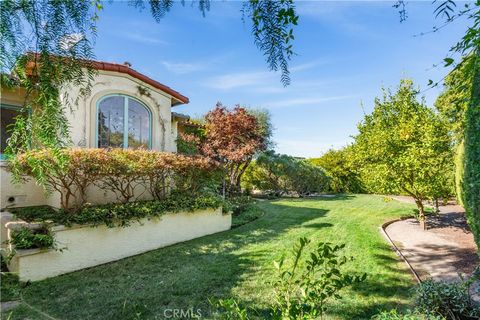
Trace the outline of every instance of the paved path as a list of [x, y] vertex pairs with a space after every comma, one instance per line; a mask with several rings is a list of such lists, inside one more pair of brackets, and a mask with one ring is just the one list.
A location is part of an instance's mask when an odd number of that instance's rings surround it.
[[[459, 279], [459, 274], [469, 276], [479, 262], [477, 254], [477, 248], [474, 242], [472, 234], [469, 229], [464, 216], [464, 211], [462, 207], [455, 205], [440, 206], [440, 215], [427, 218], [427, 230], [423, 230], [415, 219], [409, 219], [393, 223], [386, 228], [386, 232], [412, 266], [422, 280], [429, 278], [433, 278], [437, 280], [453, 281]], [[397, 200], [407, 202], [414, 202], [410, 197], [392, 197]]]

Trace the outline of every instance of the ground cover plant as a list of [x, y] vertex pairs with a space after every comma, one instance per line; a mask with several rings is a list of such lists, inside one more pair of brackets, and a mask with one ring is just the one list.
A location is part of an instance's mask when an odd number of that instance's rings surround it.
[[[22, 297], [26, 303], [54, 318], [71, 319], [85, 319], [98, 317], [114, 319], [144, 319], [163, 318], [165, 309], [184, 308], [200, 309], [204, 318], [211, 318], [214, 310], [207, 299], [225, 299], [232, 297], [242, 306], [253, 306], [264, 311], [273, 297], [271, 282], [275, 278], [276, 272], [273, 263], [289, 252], [299, 237], [308, 237], [314, 246], [321, 242], [346, 243], [343, 252], [346, 256], [355, 256], [355, 260], [345, 265], [345, 272], [357, 273], [359, 269], [368, 274], [365, 282], [345, 289], [342, 300], [333, 302], [327, 312], [327, 319], [368, 319], [379, 311], [412, 306], [410, 290], [414, 283], [407, 269], [398, 259], [378, 231], [378, 226], [384, 222], [412, 212], [414, 205], [391, 201], [386, 203], [381, 196], [365, 195], [339, 195], [333, 198], [299, 199], [284, 199], [272, 201], [259, 201], [258, 206], [265, 211], [264, 215], [252, 222], [229, 231], [178, 244], [112, 263], [33, 283], [22, 289]], [[23, 304], [10, 315], [5, 313], [4, 318], [19, 319], [29, 318], [42, 319], [42, 315]]]
[[88, 224], [97, 225], [104, 224], [110, 227], [120, 226], [123, 227], [130, 225], [133, 221], [137, 221], [144, 218], [154, 218], [159, 217], [167, 213], [176, 213], [182, 211], [192, 212], [197, 210], [210, 209], [215, 209], [221, 207], [224, 203], [222, 198], [214, 194], [199, 195], [195, 197], [177, 192], [172, 192], [172, 194], [166, 198], [161, 200], [141, 201], [125, 203], [113, 203], [101, 205], [85, 206], [74, 214], [69, 214], [62, 209], [58, 210], [48, 207], [31, 207], [11, 209], [12, 213], [18, 218], [28, 222], [47, 222], [55, 224], [71, 225], [74, 224]]

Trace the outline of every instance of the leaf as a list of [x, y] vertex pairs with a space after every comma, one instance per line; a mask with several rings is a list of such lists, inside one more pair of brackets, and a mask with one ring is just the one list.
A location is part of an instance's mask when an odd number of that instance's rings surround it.
[[451, 65], [453, 62], [454, 64], [454, 59], [450, 58], [445, 58], [444, 61], [445, 62], [444, 66], [447, 67]]

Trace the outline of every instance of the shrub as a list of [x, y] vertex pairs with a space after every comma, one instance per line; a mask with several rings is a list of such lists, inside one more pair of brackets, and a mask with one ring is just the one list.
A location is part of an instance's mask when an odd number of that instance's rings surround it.
[[276, 154], [271, 150], [260, 155], [255, 162], [251, 164], [245, 175], [244, 186], [248, 188], [254, 187], [265, 192], [276, 196], [280, 196], [293, 193], [299, 196], [304, 196], [315, 193], [326, 191], [329, 189], [329, 181], [325, 171], [321, 168], [305, 161], [299, 160], [287, 155]]
[[55, 243], [53, 236], [50, 233], [47, 228], [39, 230], [33, 230], [26, 227], [23, 227], [18, 230], [14, 230], [11, 235], [10, 244], [14, 245], [16, 249], [27, 249], [38, 248], [42, 249], [53, 248]]
[[[294, 258], [292, 263], [287, 266], [284, 258], [274, 264], [278, 272], [278, 280], [273, 283], [275, 290], [275, 304], [273, 308], [275, 314], [282, 319], [307, 319], [322, 318], [326, 311], [328, 306], [328, 301], [332, 299], [340, 299], [340, 291], [344, 288], [353, 284], [360, 283], [366, 279], [366, 274], [360, 275], [352, 275], [343, 273], [342, 266], [354, 258], [342, 256], [338, 253], [346, 246], [322, 242], [318, 243], [316, 248], [306, 255], [308, 258], [302, 261], [305, 249], [311, 241], [306, 238], [300, 238], [298, 242], [294, 247], [293, 252]], [[305, 265], [305, 268], [300, 268], [301, 263]]]
[[480, 318], [480, 306], [476, 305], [471, 299], [469, 295], [469, 288], [475, 277], [467, 281], [449, 283], [430, 280], [421, 283], [416, 292], [416, 305], [419, 311], [427, 315], [441, 316], [447, 319], [463, 319], [468, 317], [473, 318]]
[[192, 195], [196, 194], [215, 183], [217, 164], [209, 159], [201, 156], [189, 156], [144, 150], [104, 149], [47, 149], [31, 151], [16, 156], [10, 163], [10, 168], [16, 181], [21, 181], [29, 177], [33, 178], [49, 192], [58, 191], [61, 196], [61, 208], [68, 212], [75, 212], [81, 209], [88, 200], [86, 194], [88, 188], [94, 185], [103, 189], [109, 190], [117, 196], [118, 201], [125, 203], [136, 200], [137, 194], [150, 193], [153, 198], [159, 200], [164, 198], [174, 186]]
[[232, 228], [235, 228], [250, 222], [258, 218], [264, 214], [264, 211], [257, 205], [255, 200], [248, 196], [234, 196], [236, 197], [231, 197], [226, 200], [224, 210], [228, 212], [228, 211], [232, 211]]
[[426, 315], [416, 310], [414, 311], [408, 310], [408, 311], [404, 313], [400, 313], [396, 310], [392, 310], [388, 311], [384, 311], [379, 314], [372, 317], [372, 320], [442, 320], [446, 319], [440, 316]]

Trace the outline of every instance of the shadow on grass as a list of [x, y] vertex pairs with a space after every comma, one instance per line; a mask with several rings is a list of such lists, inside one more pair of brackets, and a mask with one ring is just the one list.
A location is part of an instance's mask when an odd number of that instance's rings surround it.
[[[410, 303], [415, 285], [415, 278], [411, 277], [411, 283], [407, 283], [396, 275], [410, 272], [407, 268], [403, 266], [402, 261], [394, 256], [392, 256], [392, 252], [389, 246], [387, 244], [376, 247], [376, 252], [373, 256], [376, 264], [380, 266], [384, 270], [391, 271], [388, 273], [386, 272], [381, 275], [369, 273], [366, 269], [367, 277], [365, 282], [351, 287], [351, 291], [362, 297], [368, 297], [375, 296], [375, 303], [369, 304], [368, 307], [358, 308], [335, 308], [334, 313], [346, 319], [368, 319], [384, 310], [397, 309], [401, 310], [411, 307]], [[397, 298], [391, 301], [392, 296]]]
[[[23, 293], [26, 302], [53, 316], [64, 319], [82, 319], [91, 318], [114, 319], [129, 319], [137, 316], [143, 319], [156, 318], [164, 318], [167, 310], [179, 309], [184, 310], [201, 310], [202, 316], [208, 318], [212, 310], [207, 298], [232, 297], [232, 291], [240, 281], [247, 291], [252, 290], [252, 296], [261, 295], [256, 283], [248, 283], [254, 274], [269, 268], [272, 260], [271, 254], [291, 249], [292, 242], [282, 239], [282, 234], [292, 228], [299, 227], [311, 220], [317, 219], [326, 215], [329, 210], [310, 208], [294, 208], [273, 203], [269, 211], [256, 221], [231, 230], [163, 248], [115, 262], [34, 283], [27, 287]], [[312, 223], [311, 228], [323, 228], [331, 226], [331, 224]], [[250, 301], [241, 301], [248, 304], [254, 301], [255, 297]], [[296, 214], [285, 214], [293, 210]]]
[[[22, 292], [26, 301], [46, 313], [61, 319], [135, 319], [165, 318], [165, 311], [175, 309], [201, 311], [203, 318], [211, 318], [212, 309], [207, 298], [225, 298], [236, 296], [241, 304], [250, 306], [259, 301], [267, 302], [272, 288], [267, 282], [273, 273], [272, 261], [275, 256], [290, 250], [297, 239], [287, 235], [289, 230], [306, 227], [320, 230], [334, 226], [321, 220], [330, 212], [326, 209], [312, 208], [308, 204], [311, 200], [316, 202], [354, 199], [354, 195], [339, 195], [335, 198], [289, 199], [289, 202], [305, 202], [305, 205], [290, 205], [282, 203], [285, 199], [260, 203], [268, 211], [257, 220], [232, 230], [174, 245], [104, 265], [31, 284]], [[406, 272], [392, 256], [390, 249], [387, 244], [376, 250], [374, 260], [387, 271], [381, 275], [369, 274], [366, 282], [352, 288], [349, 292], [359, 296], [372, 297], [366, 306], [360, 302], [338, 303], [331, 308], [331, 314], [346, 319], [368, 319], [378, 311], [394, 307], [401, 307], [399, 300], [408, 300], [408, 284], [394, 276]], [[265, 304], [254, 306], [263, 312], [261, 318], [266, 318]], [[398, 271], [394, 275], [387, 270]]]

